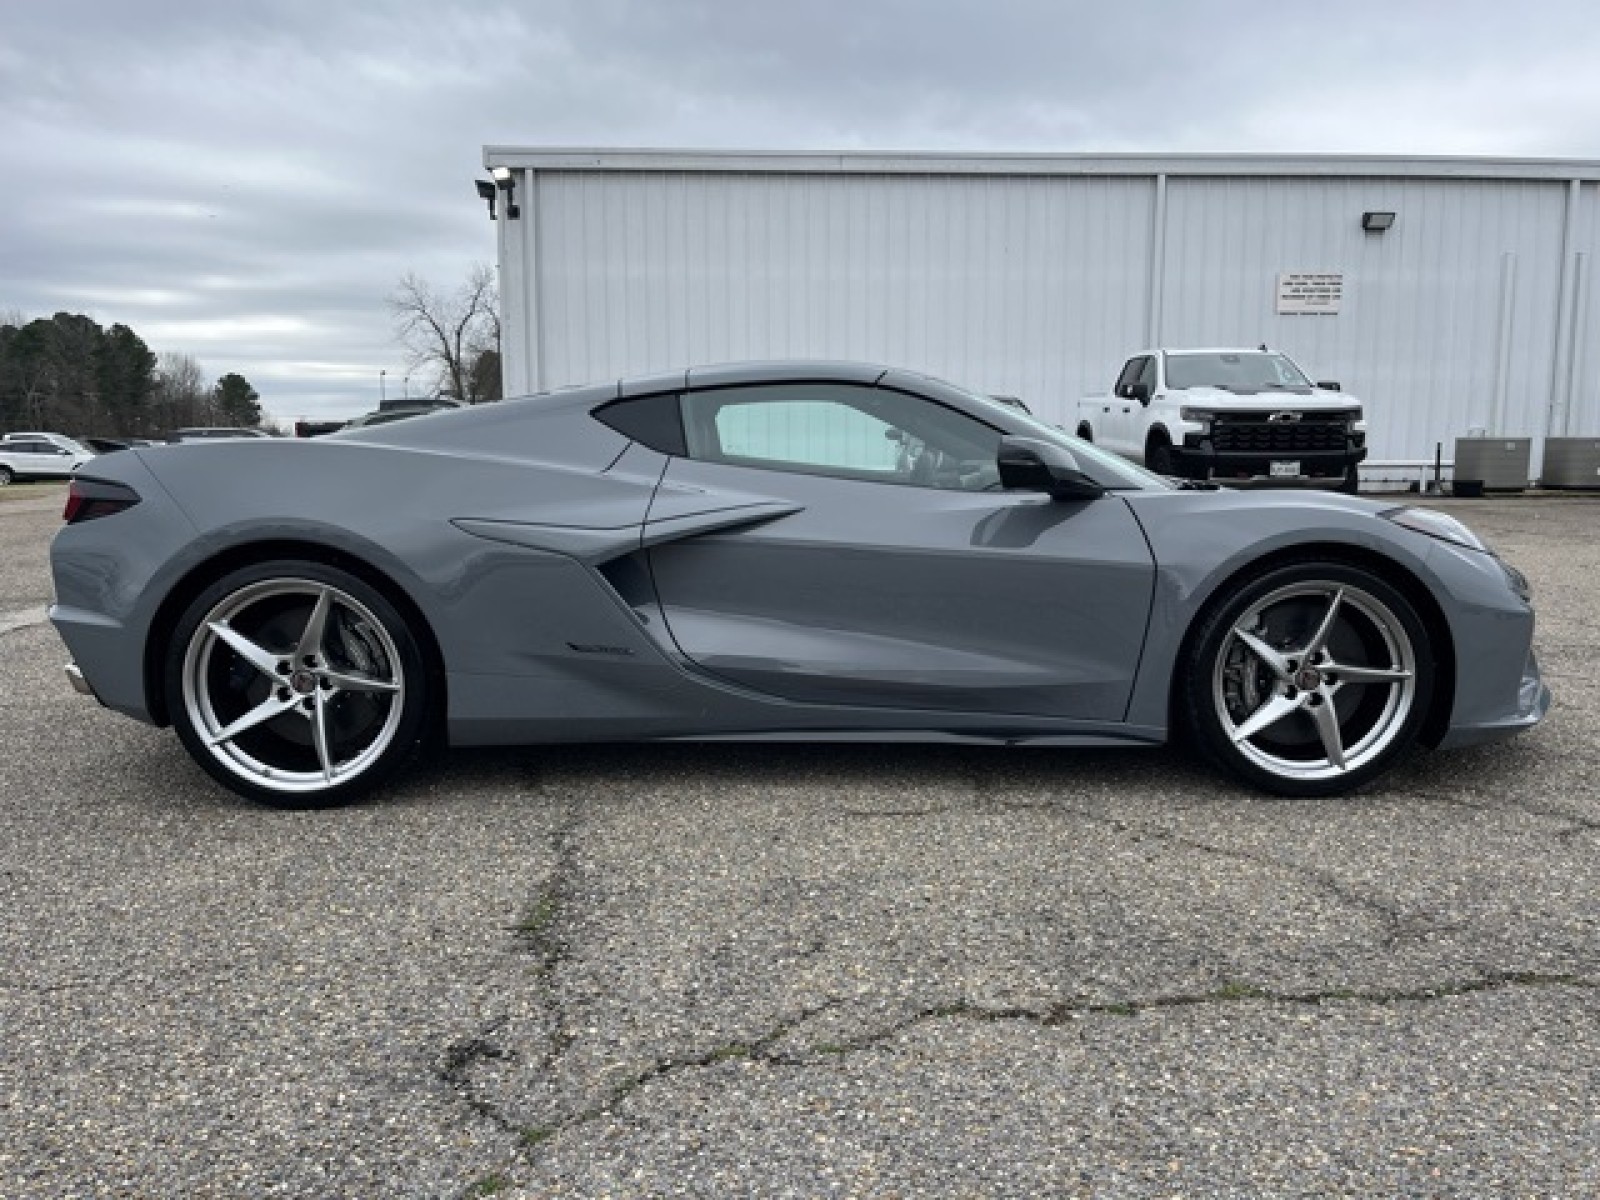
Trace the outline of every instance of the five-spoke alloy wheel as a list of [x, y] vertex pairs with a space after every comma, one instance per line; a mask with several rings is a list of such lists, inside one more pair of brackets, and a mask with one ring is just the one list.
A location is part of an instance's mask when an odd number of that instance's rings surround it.
[[1343, 563], [1296, 563], [1272, 571], [1237, 588], [1207, 613], [1190, 647], [1182, 688], [1188, 722], [1202, 748], [1223, 767], [1259, 786], [1288, 795], [1322, 795], [1348, 790], [1378, 775], [1413, 743], [1431, 701], [1434, 670], [1426, 628], [1403, 594], [1370, 571]]
[[421, 733], [427, 676], [414, 636], [395, 608], [373, 587], [344, 571], [314, 562], [281, 560], [236, 571], [202, 592], [179, 621], [168, 652], [166, 679], [168, 706], [179, 734], [192, 755], [214, 777], [247, 797], [282, 807], [321, 807], [345, 802], [379, 782], [413, 753]]

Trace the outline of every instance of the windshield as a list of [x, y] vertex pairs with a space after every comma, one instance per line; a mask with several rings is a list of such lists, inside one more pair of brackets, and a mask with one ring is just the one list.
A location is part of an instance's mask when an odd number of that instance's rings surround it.
[[1203, 387], [1212, 387], [1235, 392], [1256, 392], [1274, 390], [1310, 389], [1311, 385], [1302, 372], [1284, 355], [1260, 352], [1169, 353], [1166, 358], [1167, 384], [1170, 389], [1180, 390]]

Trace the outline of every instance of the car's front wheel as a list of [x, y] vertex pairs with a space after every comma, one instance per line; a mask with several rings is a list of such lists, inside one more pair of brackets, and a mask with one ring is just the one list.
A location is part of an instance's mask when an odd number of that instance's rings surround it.
[[1327, 795], [1355, 788], [1380, 774], [1413, 744], [1430, 704], [1435, 673], [1428, 633], [1414, 607], [1400, 591], [1368, 569], [1338, 562], [1303, 562], [1281, 566], [1238, 585], [1211, 607], [1194, 634], [1184, 663], [1181, 698], [1187, 723], [1201, 749], [1225, 769], [1255, 785], [1285, 795]]
[[375, 588], [348, 572], [317, 562], [283, 559], [231, 572], [197, 597], [177, 623], [166, 660], [166, 699], [177, 733], [197, 762], [220, 782], [248, 798], [279, 807], [308, 808], [341, 804], [374, 787], [412, 756], [421, 738], [426, 708], [426, 670], [415, 634], [395, 607]]

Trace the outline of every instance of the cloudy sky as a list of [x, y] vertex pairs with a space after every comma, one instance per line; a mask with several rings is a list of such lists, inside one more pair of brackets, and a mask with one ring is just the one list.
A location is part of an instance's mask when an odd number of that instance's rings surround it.
[[155, 350], [193, 353], [210, 376], [242, 371], [277, 417], [352, 415], [374, 406], [383, 369], [393, 389], [407, 372], [384, 300], [407, 271], [447, 288], [494, 255], [493, 229], [473, 191], [483, 145], [1020, 151], [1252, 151], [1600, 157], [1600, 23], [1591, 4], [1501, 0], [1088, 3], [1058, 0], [532, 0], [526, 3], [296, 0], [0, 0], [0, 317], [71, 311], [133, 326]]

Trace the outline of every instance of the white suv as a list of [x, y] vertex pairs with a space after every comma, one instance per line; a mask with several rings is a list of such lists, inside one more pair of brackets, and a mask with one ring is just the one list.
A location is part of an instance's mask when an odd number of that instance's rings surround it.
[[45, 441], [61, 447], [75, 454], [93, 454], [92, 450], [76, 440], [65, 435], [48, 432], [33, 432], [14, 432], [5, 434], [0, 438], [0, 442], [24, 441]]
[[10, 434], [0, 440], [0, 485], [6, 485], [14, 480], [62, 478], [70, 477], [82, 464], [95, 457], [92, 452], [62, 435]]

